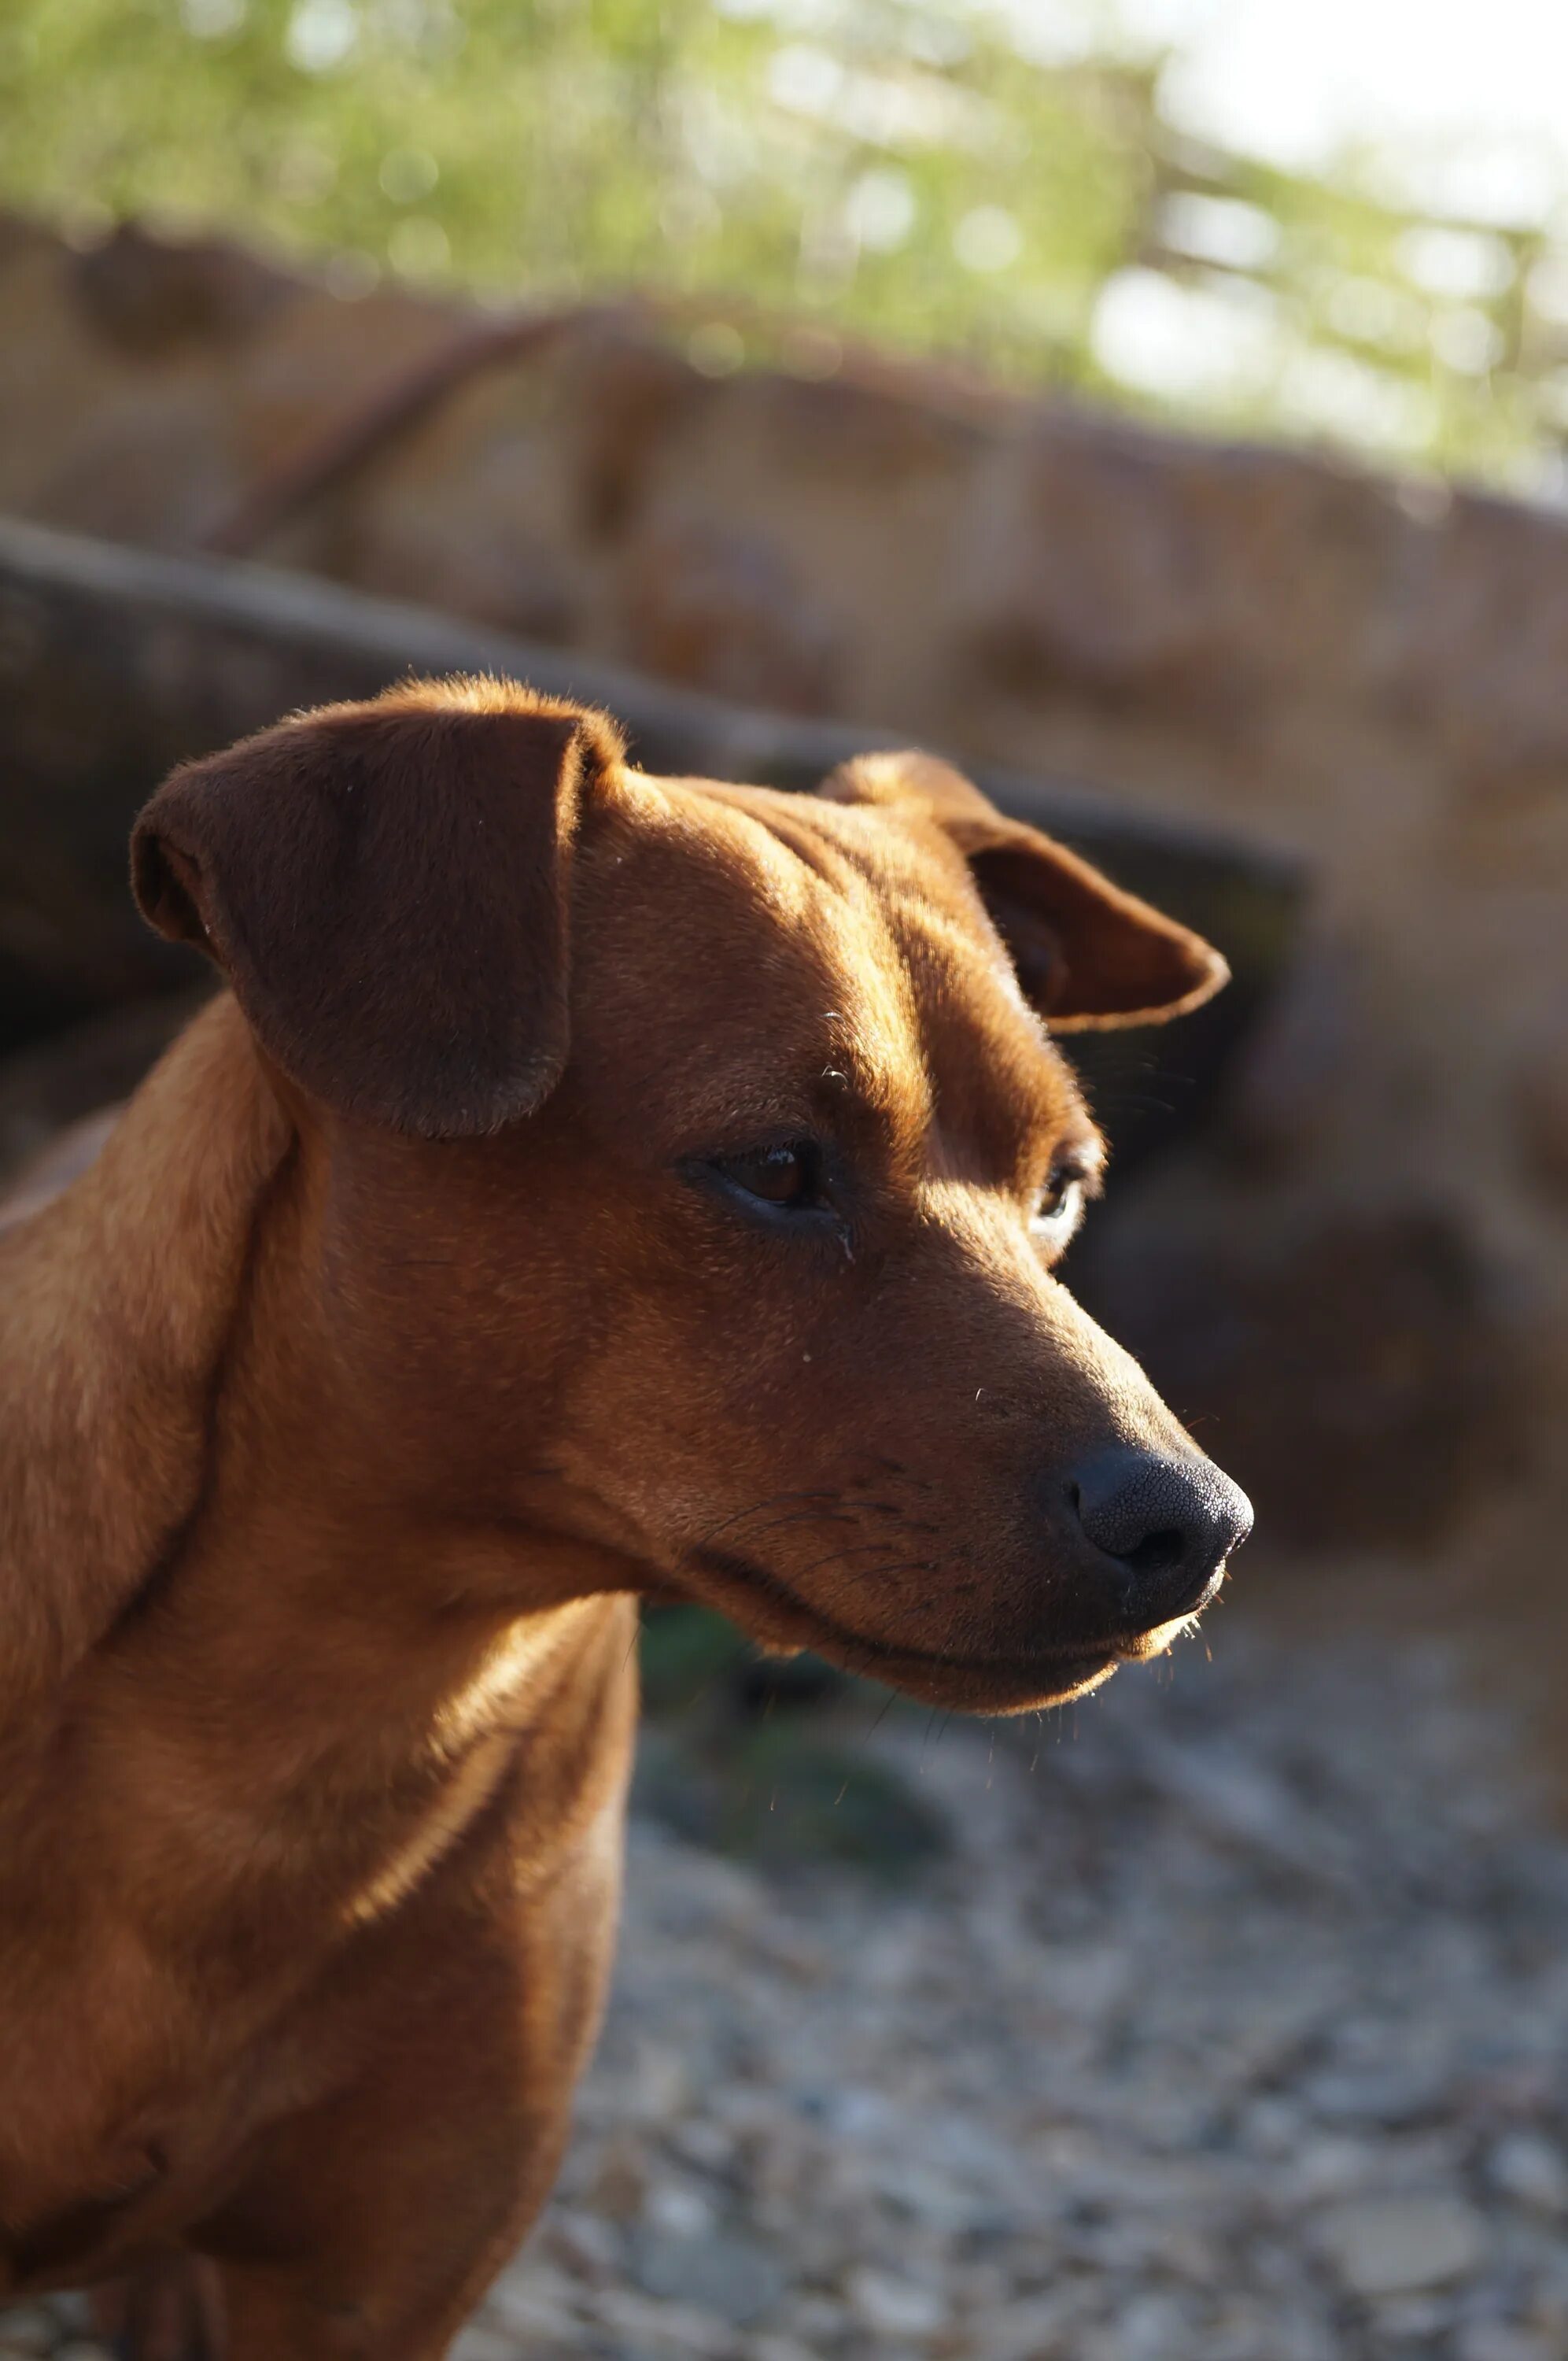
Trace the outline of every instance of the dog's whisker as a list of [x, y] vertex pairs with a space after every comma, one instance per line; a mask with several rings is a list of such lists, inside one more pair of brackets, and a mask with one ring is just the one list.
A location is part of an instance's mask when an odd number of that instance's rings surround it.
[[700, 1548], [710, 1546], [717, 1537], [783, 1503], [807, 1500], [835, 1499], [839, 1496], [832, 1491], [819, 1488], [776, 1492], [752, 1506], [742, 1509], [718, 1521], [700, 1536], [696, 1546]]
[[888, 1552], [895, 1548], [897, 1543], [890, 1540], [878, 1540], [835, 1551], [798, 1570], [799, 1578], [806, 1579], [828, 1566], [844, 1566], [857, 1557]]
[[854, 1512], [848, 1510], [819, 1511], [816, 1510], [797, 1510], [753, 1529], [753, 1534], [758, 1535], [789, 1529], [798, 1525], [817, 1523], [828, 1524], [854, 1524]]
[[889, 1688], [877, 1709], [867, 1733], [868, 1738], [874, 1737], [896, 1701], [897, 1692]]

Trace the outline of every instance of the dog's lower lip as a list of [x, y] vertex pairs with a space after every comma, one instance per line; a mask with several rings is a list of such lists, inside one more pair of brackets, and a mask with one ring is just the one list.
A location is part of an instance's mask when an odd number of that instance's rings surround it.
[[1123, 1664], [1141, 1663], [1160, 1653], [1190, 1627], [1220, 1587], [1219, 1575], [1199, 1603], [1179, 1618], [1143, 1630], [1108, 1633], [1092, 1642], [1076, 1640], [1050, 1649], [1011, 1656], [970, 1657], [895, 1646], [839, 1626], [798, 1598], [778, 1577], [723, 1552], [692, 1551], [689, 1562], [694, 1569], [747, 1587], [783, 1607], [828, 1635], [840, 1649], [866, 1652], [865, 1672], [875, 1676], [879, 1662], [885, 1666], [916, 1664], [962, 1674], [987, 1675], [1014, 1684], [1038, 1677], [1069, 1690], [1102, 1676]]

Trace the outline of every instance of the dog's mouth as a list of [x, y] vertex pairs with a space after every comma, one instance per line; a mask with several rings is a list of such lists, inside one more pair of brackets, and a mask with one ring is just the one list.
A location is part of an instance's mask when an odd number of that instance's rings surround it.
[[936, 1704], [992, 1713], [1017, 1712], [1066, 1702], [1102, 1685], [1122, 1664], [1157, 1657], [1189, 1631], [1221, 1587], [1225, 1568], [1219, 1568], [1201, 1599], [1180, 1616], [1146, 1630], [1113, 1633], [1018, 1654], [991, 1655], [896, 1648], [845, 1626], [798, 1598], [776, 1575], [749, 1561], [720, 1551], [696, 1550], [685, 1561], [693, 1588], [767, 1647], [793, 1651], [806, 1647], [852, 1675], [875, 1679]]

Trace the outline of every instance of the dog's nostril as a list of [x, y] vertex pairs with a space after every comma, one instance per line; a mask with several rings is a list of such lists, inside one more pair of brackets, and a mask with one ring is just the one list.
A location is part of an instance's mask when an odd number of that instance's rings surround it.
[[1121, 1562], [1140, 1576], [1153, 1576], [1168, 1571], [1180, 1565], [1187, 1549], [1187, 1536], [1173, 1528], [1164, 1528], [1147, 1535], [1130, 1549], [1120, 1553]]

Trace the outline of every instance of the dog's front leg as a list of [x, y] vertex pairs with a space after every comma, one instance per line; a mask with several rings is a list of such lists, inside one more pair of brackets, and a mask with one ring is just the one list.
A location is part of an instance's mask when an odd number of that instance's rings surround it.
[[593, 1824], [537, 1883], [503, 1839], [477, 1867], [460, 1907], [411, 1915], [405, 1940], [394, 1941], [371, 2009], [354, 1989], [344, 2020], [356, 2057], [355, 2079], [334, 2098], [274, 2129], [247, 2181], [192, 2241], [218, 2261], [226, 2323], [225, 2361], [438, 2361], [529, 2227], [550, 2191], [567, 2134], [573, 2090], [597, 2027], [613, 1942], [621, 1864], [620, 1788]]
[[216, 2268], [203, 2258], [174, 2252], [94, 2292], [92, 2303], [93, 2325], [121, 2361], [225, 2361], [225, 2346], [222, 2288]]

